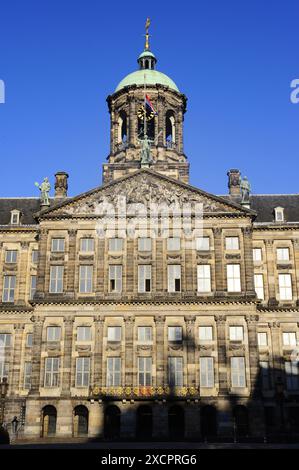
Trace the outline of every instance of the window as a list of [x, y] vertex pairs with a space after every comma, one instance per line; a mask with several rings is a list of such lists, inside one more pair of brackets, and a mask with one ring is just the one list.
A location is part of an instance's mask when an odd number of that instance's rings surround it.
[[121, 238], [110, 238], [109, 241], [109, 251], [122, 251], [123, 249], [123, 239]]
[[107, 386], [120, 386], [121, 384], [121, 358], [119, 357], [108, 357], [107, 360]]
[[10, 347], [12, 342], [11, 341], [12, 335], [9, 333], [0, 333], [0, 348], [6, 347]]
[[213, 327], [211, 326], [200, 326], [199, 329], [199, 340], [202, 341], [212, 341], [213, 339]]
[[34, 296], [36, 291], [37, 277], [36, 275], [32, 275], [31, 277], [30, 275], [30, 292], [29, 296], [30, 300], [33, 300]]
[[152, 327], [148, 326], [142, 326], [138, 327], [138, 341], [143, 342], [148, 342], [152, 341]]
[[91, 327], [89, 326], [78, 326], [77, 329], [77, 341], [91, 341]]
[[182, 387], [183, 385], [183, 358], [181, 357], [169, 357], [168, 361], [169, 377], [169, 385], [172, 386]]
[[62, 293], [63, 291], [63, 283], [64, 267], [62, 266], [51, 266], [50, 269], [50, 281], [49, 292], [52, 293]]
[[283, 222], [284, 220], [284, 209], [281, 207], [277, 207], [274, 209], [275, 215], [275, 221], [278, 222]]
[[241, 326], [230, 326], [229, 329], [229, 337], [231, 341], [243, 341], [244, 337], [243, 331], [243, 327]]
[[255, 290], [257, 295], [257, 298], [260, 300], [264, 300], [264, 287], [263, 274], [255, 274], [254, 277]]
[[4, 276], [3, 291], [2, 301], [5, 302], [14, 302], [15, 294], [16, 280], [16, 276], [12, 276], [6, 275]]
[[28, 333], [26, 337], [26, 346], [28, 347], [32, 347], [33, 345], [33, 335], [32, 333]]
[[225, 241], [226, 243], [226, 250], [239, 250], [239, 237], [226, 237]]
[[120, 265], [113, 265], [109, 266], [109, 289], [111, 293], [120, 293], [122, 290], [122, 266]]
[[91, 293], [93, 289], [93, 266], [81, 265], [79, 269], [79, 292], [82, 293]]
[[38, 260], [38, 250], [32, 250], [31, 259], [31, 260], [33, 264], [37, 264]]
[[152, 358], [150, 357], [139, 357], [138, 360], [138, 382], [139, 386], [151, 386], [152, 384]]
[[151, 265], [139, 265], [138, 268], [138, 292], [141, 293], [150, 292], [151, 290]]
[[84, 238], [80, 239], [80, 251], [83, 252], [93, 252], [94, 250], [94, 239], [92, 238]]
[[211, 292], [211, 269], [210, 265], [198, 265], [197, 268], [197, 278], [198, 292], [203, 293]]
[[262, 249], [260, 248], [254, 248], [253, 251], [253, 260], [254, 262], [258, 262], [262, 261]]
[[283, 332], [283, 345], [286, 346], [295, 346], [297, 345], [297, 341], [296, 334], [295, 332]]
[[2, 379], [4, 378], [8, 379], [9, 365], [8, 363], [4, 362], [4, 359], [2, 358], [0, 358], [0, 381], [4, 380]]
[[17, 250], [6, 250], [5, 257], [5, 262], [8, 263], [16, 263], [17, 261]]
[[140, 237], [138, 240], [138, 250], [141, 251], [151, 251], [152, 249], [152, 242], [151, 238], [145, 237]]
[[227, 267], [227, 288], [228, 292], [239, 292], [241, 291], [240, 270], [240, 265], [238, 264], [228, 264]]
[[107, 332], [107, 337], [108, 341], [121, 341], [121, 327], [119, 326], [115, 326], [111, 327], [108, 327]]
[[267, 361], [261, 361], [260, 364], [260, 373], [262, 389], [265, 390], [269, 390], [271, 387], [271, 379], [269, 366], [269, 362]]
[[51, 342], [60, 341], [61, 337], [61, 327], [57, 326], [51, 326], [47, 328], [47, 342]]
[[181, 266], [179, 265], [168, 265], [168, 292], [180, 292], [181, 290]]
[[176, 251], [180, 250], [181, 241], [179, 237], [174, 237], [172, 238], [168, 238], [167, 241], [167, 250], [170, 251]]
[[30, 362], [25, 362], [24, 367], [24, 389], [30, 389], [31, 387], [31, 379], [32, 367], [32, 363]]
[[232, 387], [244, 387], [246, 386], [245, 365], [245, 358], [243, 357], [232, 357], [231, 360], [231, 379]]
[[89, 386], [90, 366], [90, 358], [88, 357], [80, 357], [76, 359], [76, 387], [87, 387]]
[[51, 251], [54, 252], [64, 252], [65, 248], [65, 240], [62, 238], [53, 238], [52, 240]]
[[286, 361], [285, 364], [285, 369], [286, 379], [287, 389], [290, 390], [298, 390], [299, 386], [298, 364], [298, 362], [296, 361]]
[[289, 261], [290, 259], [290, 257], [289, 248], [277, 248], [277, 261]]
[[208, 237], [200, 237], [196, 238], [196, 250], [201, 251], [206, 251], [210, 250], [210, 238]]
[[279, 292], [280, 300], [292, 300], [292, 284], [291, 275], [289, 274], [279, 274]]
[[12, 210], [14, 211], [11, 211], [11, 218], [10, 223], [13, 225], [18, 225], [20, 222], [20, 211], [16, 210]]
[[182, 341], [182, 327], [180, 326], [171, 326], [169, 327], [168, 328], [168, 340], [171, 341]]
[[263, 347], [269, 346], [268, 345], [268, 336], [266, 332], [258, 332], [257, 336], [258, 338], [258, 346]]
[[44, 386], [47, 387], [55, 387], [59, 386], [59, 362], [60, 362], [58, 357], [47, 357], [45, 360], [45, 373]]
[[203, 387], [214, 387], [214, 361], [213, 357], [201, 357], [200, 360], [200, 386]]

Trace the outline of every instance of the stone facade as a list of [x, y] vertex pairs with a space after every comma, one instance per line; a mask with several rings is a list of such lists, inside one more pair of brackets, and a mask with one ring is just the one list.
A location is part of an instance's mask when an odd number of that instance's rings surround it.
[[[92, 438], [157, 439], [202, 439], [236, 435], [260, 437], [273, 433], [298, 433], [299, 425], [297, 343], [299, 316], [299, 196], [251, 196], [249, 205], [241, 204], [239, 170], [229, 171], [229, 194], [223, 197], [209, 194], [188, 184], [189, 165], [183, 151], [183, 116], [186, 109], [186, 98], [179, 92], [157, 82], [146, 87], [158, 114], [153, 119], [152, 165], [140, 169], [140, 131], [137, 111], [144, 98], [144, 86], [133, 84], [121, 89], [108, 98], [111, 121], [111, 152], [103, 170], [104, 186], [72, 198], [67, 197], [67, 173], [56, 173], [56, 194], [49, 207], [41, 207], [38, 199], [0, 199], [0, 290], [2, 297], [0, 308], [0, 378], [7, 377], [9, 386], [5, 404], [5, 421], [9, 424], [15, 415], [21, 422], [19, 435], [27, 439], [46, 437], [66, 439], [81, 436]], [[124, 199], [127, 206], [126, 223], [134, 223], [136, 205], [144, 208], [133, 231], [135, 236], [112, 235], [110, 222], [122, 224], [124, 214], [114, 210]], [[153, 207], [170, 206], [168, 237], [160, 224], [151, 232], [148, 223]], [[184, 206], [190, 204], [190, 232], [175, 233], [176, 221], [184, 219]], [[196, 206], [201, 208], [201, 236], [194, 237]], [[140, 238], [152, 239], [147, 247], [140, 245]], [[195, 239], [203, 239], [207, 245], [198, 245]], [[151, 274], [141, 278], [143, 271]]]

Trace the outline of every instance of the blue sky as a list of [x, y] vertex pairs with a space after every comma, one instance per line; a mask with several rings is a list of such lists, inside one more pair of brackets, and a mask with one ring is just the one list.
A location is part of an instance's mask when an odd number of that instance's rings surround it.
[[185, 150], [191, 165], [191, 183], [212, 193], [223, 194], [227, 192], [227, 169], [238, 168], [249, 178], [254, 193], [298, 193], [299, 104], [291, 104], [290, 97], [292, 80], [299, 77], [299, 4], [298, 0], [205, 0], [177, 2], [167, 0], [146, 2], [135, 1], [69, 0], [2, 0], [0, 14], [0, 77], [6, 84], [6, 104], [0, 104], [0, 196], [33, 196], [39, 194], [33, 183], [49, 176], [53, 186], [53, 174], [60, 169], [69, 173], [69, 194], [74, 195], [101, 184], [101, 166], [109, 152], [109, 116], [105, 100], [124, 76], [137, 68], [136, 59], [143, 48], [144, 23], [147, 16], [151, 17], [151, 46], [158, 59], [158, 69], [168, 74], [188, 97], [188, 110], [185, 117]]

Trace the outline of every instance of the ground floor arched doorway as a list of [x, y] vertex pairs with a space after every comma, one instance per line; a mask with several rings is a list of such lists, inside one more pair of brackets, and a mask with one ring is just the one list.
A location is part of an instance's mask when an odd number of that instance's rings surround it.
[[56, 432], [57, 416], [57, 411], [55, 407], [51, 405], [48, 405], [43, 408], [42, 413], [42, 437], [48, 437], [55, 436]]
[[152, 438], [153, 424], [152, 409], [150, 406], [146, 405], [142, 405], [137, 409], [136, 424], [136, 438], [142, 440], [147, 440]]
[[118, 439], [120, 436], [120, 417], [121, 413], [119, 408], [115, 405], [110, 405], [106, 407], [104, 414], [104, 437], [107, 439]]
[[172, 440], [177, 440], [184, 439], [185, 433], [185, 416], [184, 409], [180, 406], [178, 405], [174, 405], [169, 408], [168, 417], [168, 422], [169, 438]]
[[234, 422], [236, 435], [241, 437], [250, 435], [249, 434], [249, 427], [248, 410], [246, 406], [240, 405], [238, 405], [234, 407], [233, 415], [234, 417]]
[[78, 406], [74, 408], [74, 436], [87, 436], [88, 434], [88, 430], [89, 414], [88, 410], [85, 406], [81, 405]]
[[214, 437], [217, 435], [217, 411], [215, 407], [211, 405], [206, 405], [201, 408], [200, 413], [200, 421], [201, 435], [203, 439], [206, 439]]

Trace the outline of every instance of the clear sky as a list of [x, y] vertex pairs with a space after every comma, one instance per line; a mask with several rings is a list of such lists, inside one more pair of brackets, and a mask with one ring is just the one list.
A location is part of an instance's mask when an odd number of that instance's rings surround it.
[[164, 0], [139, 1], [67, 0], [2, 0], [0, 6], [0, 77], [6, 84], [6, 102], [0, 106], [0, 196], [33, 196], [39, 194], [33, 183], [49, 176], [53, 187], [55, 171], [67, 171], [69, 175], [69, 195], [76, 195], [101, 184], [101, 166], [109, 152], [109, 116], [105, 100], [125, 75], [137, 68], [136, 58], [143, 48], [144, 23], [147, 16], [151, 17], [151, 46], [158, 59], [157, 68], [170, 76], [188, 97], [188, 108], [185, 118], [185, 150], [191, 165], [191, 183], [212, 193], [223, 194], [227, 192], [227, 169], [238, 168], [249, 178], [254, 193], [299, 193], [298, 165], [299, 143], [299, 105], [290, 102], [290, 82], [299, 77], [299, 0], [187, 0], [183, 2]]

